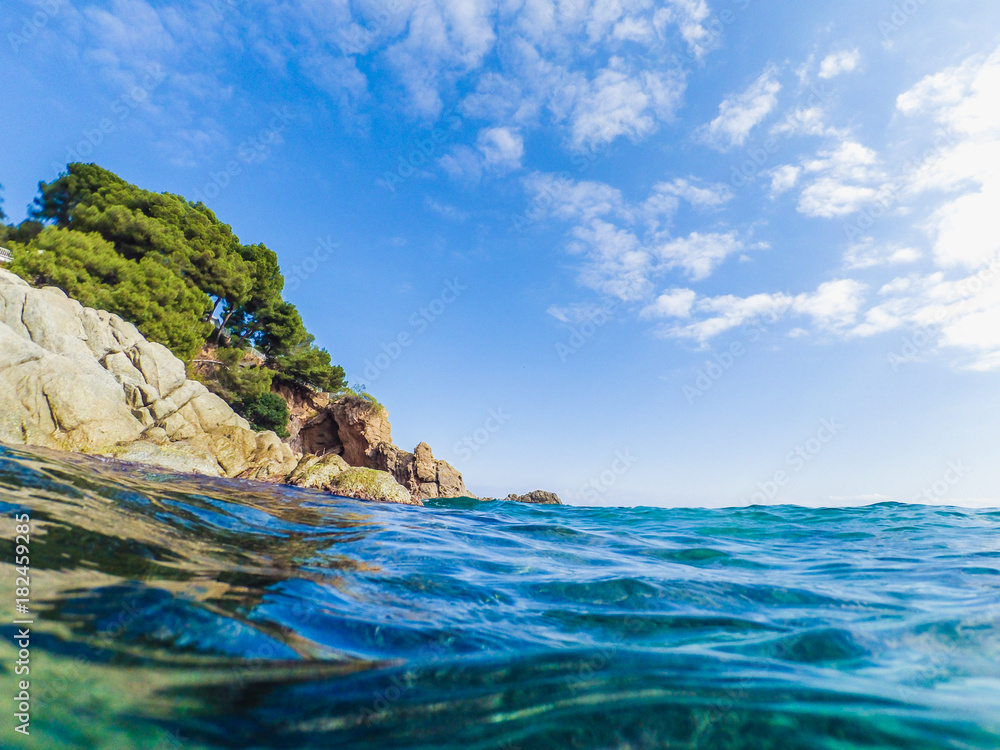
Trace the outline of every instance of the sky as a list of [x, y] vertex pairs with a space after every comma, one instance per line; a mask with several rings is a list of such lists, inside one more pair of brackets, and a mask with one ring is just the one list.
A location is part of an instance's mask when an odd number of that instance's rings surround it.
[[891, 501], [1000, 506], [1000, 6], [993, 0], [353, 0], [200, 0], [183, 4], [141, 0], [8, 0], [0, 28], [0, 176], [7, 215], [22, 220], [41, 180], [53, 180], [69, 161], [95, 162], [142, 187], [203, 201], [247, 243], [263, 242], [277, 252], [286, 278], [285, 294], [355, 387], [364, 387], [388, 407], [396, 444], [411, 450], [421, 439], [461, 470], [471, 491], [486, 497], [546, 488], [571, 503], [597, 505], [726, 506], [756, 503], [852, 505]]

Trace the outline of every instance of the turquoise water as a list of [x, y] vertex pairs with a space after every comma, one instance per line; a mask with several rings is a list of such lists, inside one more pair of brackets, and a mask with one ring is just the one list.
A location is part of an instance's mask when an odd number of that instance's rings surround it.
[[[419, 508], [366, 504], [296, 489], [192, 478], [0, 448], [0, 483], [5, 539], [13, 538], [13, 513], [32, 515], [31, 739], [15, 735], [8, 706], [0, 717], [3, 746], [53, 748], [461, 748], [504, 750], [684, 748], [985, 748], [1000, 748], [1000, 512], [887, 504], [846, 511], [764, 507], [717, 510], [601, 509], [446, 501]], [[0, 696], [13, 696], [14, 625], [0, 626]], [[3, 622], [13, 610], [13, 568], [4, 559]]]

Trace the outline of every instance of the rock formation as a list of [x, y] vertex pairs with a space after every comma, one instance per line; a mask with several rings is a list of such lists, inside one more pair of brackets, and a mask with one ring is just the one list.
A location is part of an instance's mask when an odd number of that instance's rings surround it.
[[476, 497], [466, 488], [461, 473], [447, 462], [435, 459], [431, 449], [426, 443], [420, 443], [411, 454], [393, 444], [387, 412], [363, 397], [350, 396], [331, 402], [322, 394], [311, 401], [308, 395], [283, 393], [292, 405], [291, 445], [301, 452], [322, 455], [339, 455], [351, 466], [369, 468], [389, 473], [418, 500], [457, 497]]
[[[135, 327], [113, 314], [84, 307], [54, 287], [35, 289], [16, 276], [0, 268], [0, 442], [38, 446], [112, 457], [176, 471], [284, 482], [307, 459], [271, 432], [253, 432], [248, 423], [201, 383], [187, 379], [184, 364], [161, 345], [147, 341]], [[340, 494], [393, 502], [415, 502], [408, 492], [385, 473], [370, 472], [340, 477], [327, 469], [329, 481], [324, 487]]]
[[511, 494], [502, 500], [507, 501], [536, 504], [546, 504], [561, 505], [563, 501], [554, 493], [541, 490], [536, 490], [523, 495]]
[[[387, 411], [364, 398], [352, 395], [332, 401], [329, 395], [282, 386], [277, 390], [291, 405], [290, 439], [284, 443], [274, 432], [256, 432], [222, 400], [198, 381], [187, 379], [185, 365], [163, 346], [146, 340], [133, 325], [114, 314], [87, 308], [52, 286], [37, 290], [15, 275], [0, 268], [0, 442], [108, 456], [174, 471], [287, 483], [356, 498], [420, 505], [429, 498], [472, 497], [459, 472], [447, 462], [435, 459], [429, 445], [420, 443], [411, 454], [393, 445]], [[535, 503], [560, 502], [553, 494], [537, 491], [525, 496], [510, 495], [507, 499]]]

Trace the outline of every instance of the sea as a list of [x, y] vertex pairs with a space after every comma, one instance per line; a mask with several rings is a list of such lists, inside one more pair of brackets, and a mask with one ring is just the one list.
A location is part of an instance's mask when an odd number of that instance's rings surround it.
[[310, 748], [513, 750], [765, 749], [769, 750], [1000, 749], [1000, 510], [889, 504], [847, 509], [766, 506], [714, 509], [546, 507], [469, 499], [431, 501], [423, 508], [367, 503], [289, 487], [175, 475], [88, 458], [0, 447], [0, 747], [109, 749]]

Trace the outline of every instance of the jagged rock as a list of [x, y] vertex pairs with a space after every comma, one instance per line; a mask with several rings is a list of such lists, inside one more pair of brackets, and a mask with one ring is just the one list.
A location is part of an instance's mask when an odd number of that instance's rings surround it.
[[415, 463], [415, 471], [416, 479], [421, 483], [433, 483], [438, 481], [437, 474], [437, 466], [431, 448], [426, 442], [421, 442], [416, 447], [414, 451]]
[[393, 479], [388, 473], [362, 467], [352, 467], [334, 476], [324, 488], [333, 494], [375, 501], [414, 505], [423, 505], [420, 500], [412, 497], [410, 493]]
[[287, 476], [297, 468], [301, 457], [297, 454], [274, 433], [270, 431], [257, 433], [256, 442], [256, 449], [251, 462], [251, 469], [242, 476], [246, 478], [270, 481], [284, 481]]
[[130, 347], [126, 354], [134, 366], [143, 376], [144, 380], [162, 396], [168, 396], [177, 388], [184, 384], [186, 377], [184, 364], [171, 353], [168, 349], [160, 344], [146, 341], [141, 341]]
[[366, 399], [358, 397], [345, 397], [328, 406], [328, 412], [336, 423], [339, 440], [342, 446], [341, 455], [351, 466], [368, 466], [380, 445], [392, 445], [391, 429], [385, 409], [375, 405]]
[[[29, 444], [58, 449], [92, 453], [105, 450], [120, 442], [137, 440], [144, 427], [133, 416], [120, 384], [93, 359], [75, 354], [58, 354], [48, 351], [4, 325], [0, 325], [0, 441], [17, 444]], [[59, 347], [65, 349], [64, 342], [56, 342]], [[0, 295], [6, 288], [0, 285]]]
[[541, 490], [536, 490], [523, 495], [511, 494], [502, 500], [505, 501], [518, 502], [536, 504], [548, 504], [561, 505], [563, 501], [554, 493]]
[[446, 462], [435, 460], [430, 447], [425, 443], [420, 443], [412, 454], [392, 444], [391, 427], [386, 410], [361, 397], [348, 395], [330, 403], [329, 397], [286, 388], [279, 391], [292, 406], [293, 417], [290, 424], [291, 444], [303, 453], [338, 454], [350, 465], [387, 472], [417, 500], [443, 497], [474, 496], [465, 486], [461, 474]]
[[474, 497], [466, 488], [462, 475], [452, 466], [446, 462], [440, 460], [436, 462], [436, 474], [438, 489], [438, 497]]

